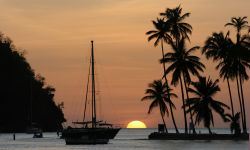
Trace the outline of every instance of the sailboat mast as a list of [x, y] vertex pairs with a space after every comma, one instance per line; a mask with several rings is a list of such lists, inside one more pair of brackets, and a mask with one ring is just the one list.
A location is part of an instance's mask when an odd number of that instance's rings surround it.
[[92, 46], [91, 51], [91, 58], [92, 74], [92, 128], [95, 128], [96, 126], [96, 106], [95, 91], [95, 79], [94, 75], [95, 77], [94, 64], [94, 48], [93, 41], [91, 41], [91, 48]]

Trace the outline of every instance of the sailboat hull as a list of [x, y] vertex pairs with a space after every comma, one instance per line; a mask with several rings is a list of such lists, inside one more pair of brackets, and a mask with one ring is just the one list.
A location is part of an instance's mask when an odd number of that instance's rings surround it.
[[86, 139], [83, 137], [84, 138], [72, 139], [67, 139], [66, 142], [67, 145], [89, 145], [102, 144], [106, 144], [110, 141], [107, 139]]
[[107, 144], [109, 141], [109, 139], [113, 139], [120, 129], [106, 128], [69, 128], [65, 130], [64, 129], [63, 135], [65, 139], [67, 145], [84, 144]]

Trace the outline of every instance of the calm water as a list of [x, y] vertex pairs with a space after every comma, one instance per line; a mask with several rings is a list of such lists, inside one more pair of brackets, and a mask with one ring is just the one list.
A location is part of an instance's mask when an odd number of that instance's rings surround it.
[[[110, 140], [109, 144], [105, 145], [81, 145], [71, 146], [65, 145], [64, 139], [59, 139], [56, 135], [56, 133], [44, 133], [44, 138], [38, 139], [33, 139], [31, 134], [16, 134], [16, 139], [17, 140], [13, 141], [12, 134], [0, 134], [0, 150], [30, 150], [28, 149], [37, 150], [225, 150], [223, 149], [230, 150], [248, 150], [248, 141], [175, 141], [153, 140], [147, 140], [147, 136], [152, 132], [156, 131], [156, 129], [122, 129], [118, 134], [114, 140]], [[223, 132], [225, 133], [225, 130], [221, 130], [217, 129], [219, 130], [214, 130], [216, 133]], [[202, 133], [206, 131], [201, 130]]]

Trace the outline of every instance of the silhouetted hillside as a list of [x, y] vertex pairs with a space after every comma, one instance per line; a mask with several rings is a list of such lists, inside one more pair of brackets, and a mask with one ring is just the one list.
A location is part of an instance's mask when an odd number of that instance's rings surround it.
[[26, 60], [24, 56], [23, 52], [18, 51], [13, 45], [11, 40], [0, 33], [0, 119], [0, 131], [5, 132], [10, 132], [14, 131], [16, 132], [25, 131], [27, 127], [31, 125], [31, 122], [35, 123], [39, 126], [45, 131], [55, 131], [62, 128], [61, 123], [65, 121], [64, 115], [60, 107], [55, 104], [54, 99], [54, 94], [55, 90], [53, 87], [45, 85], [45, 79], [39, 75], [35, 75], [34, 71]]

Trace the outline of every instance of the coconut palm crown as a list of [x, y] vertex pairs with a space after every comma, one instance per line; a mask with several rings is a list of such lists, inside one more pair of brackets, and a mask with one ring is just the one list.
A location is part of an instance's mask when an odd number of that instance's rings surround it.
[[227, 105], [213, 98], [220, 90], [219, 86], [218, 85], [219, 80], [218, 79], [213, 82], [210, 78], [209, 76], [208, 80], [206, 77], [199, 77], [199, 80], [196, 82], [191, 82], [192, 87], [191, 87], [187, 90], [195, 96], [187, 100], [186, 106], [190, 105], [192, 107], [186, 111], [188, 112], [192, 111], [192, 114], [196, 116], [195, 123], [195, 124], [199, 123], [198, 124], [202, 121], [203, 121], [205, 127], [208, 128], [210, 134], [212, 134], [210, 127], [211, 123], [214, 127], [213, 111], [212, 113], [213, 110], [221, 116], [224, 121], [225, 119], [224, 108], [229, 108]]
[[144, 101], [146, 100], [150, 100], [152, 101], [149, 107], [148, 113], [152, 113], [151, 112], [155, 107], [159, 107], [159, 108], [163, 123], [164, 123], [166, 130], [166, 124], [164, 119], [164, 115], [167, 114], [167, 115], [169, 114], [168, 107], [169, 106], [171, 105], [172, 108], [175, 108], [175, 106], [173, 102], [172, 102], [170, 98], [173, 97], [177, 97], [177, 95], [173, 93], [171, 93], [172, 90], [165, 85], [167, 84], [162, 84], [162, 81], [160, 80], [154, 80], [152, 84], [151, 82], [148, 86], [150, 87], [145, 91], [146, 96], [145, 96], [140, 100]]
[[154, 26], [155, 30], [151, 30], [147, 32], [146, 31], [146, 35], [149, 35], [148, 40], [148, 41], [152, 41], [151, 40], [156, 38], [155, 42], [154, 43], [155, 46], [157, 46], [161, 40], [163, 44], [163, 41], [167, 43], [171, 40], [171, 36], [168, 34], [167, 33], [169, 30], [169, 25], [168, 27], [164, 20], [164, 19], [159, 18], [158, 17], [156, 21], [153, 20], [152, 22]]
[[216, 67], [217, 70], [220, 69], [220, 78], [226, 79], [228, 87], [231, 107], [232, 112], [231, 115], [234, 116], [234, 107], [232, 98], [231, 89], [229, 81], [229, 79], [233, 79], [237, 70], [236, 71], [234, 66], [233, 68], [233, 63], [232, 63], [235, 58], [230, 56], [229, 54], [233, 46], [233, 43], [229, 37], [229, 31], [225, 36], [222, 31], [219, 33], [214, 33], [206, 40], [205, 45], [202, 50], [202, 54], [205, 54], [206, 58], [208, 59], [212, 58], [214, 61], [218, 61], [219, 62], [217, 66]]
[[171, 84], [176, 85], [178, 84], [179, 80], [179, 78], [183, 75], [184, 79], [185, 77], [186, 82], [190, 82], [191, 80], [190, 73], [196, 76], [200, 76], [200, 73], [198, 72], [203, 72], [203, 69], [206, 67], [200, 62], [200, 58], [194, 55], [191, 54], [198, 49], [199, 49], [199, 46], [195, 46], [189, 49], [186, 48], [185, 44], [185, 40], [186, 39], [182, 38], [177, 45], [172, 41], [171, 40], [170, 45], [173, 51], [166, 54], [165, 55], [164, 59], [161, 59], [160, 62], [163, 63], [170, 64], [168, 68], [166, 70], [165, 75], [166, 75], [172, 72], [173, 73], [172, 78]]
[[187, 38], [189, 41], [189, 34], [193, 33], [192, 32], [192, 26], [184, 21], [186, 18], [190, 16], [190, 13], [184, 13], [182, 16], [182, 9], [180, 5], [177, 7], [172, 9], [168, 8], [166, 10], [164, 13], [160, 13], [160, 15], [164, 17], [166, 20], [166, 24], [168, 24], [170, 28], [169, 30], [171, 34], [177, 41], [181, 39], [182, 38]]
[[240, 122], [239, 124], [240, 120], [239, 122], [240, 118], [240, 112], [238, 112], [233, 116], [229, 114], [224, 115], [227, 117], [227, 121], [230, 121], [230, 128], [231, 132], [235, 134], [235, 135], [239, 135], [241, 133]]
[[239, 41], [240, 37], [240, 33], [242, 29], [250, 27], [247, 25], [249, 23], [246, 21], [247, 17], [245, 16], [243, 17], [233, 17], [231, 18], [231, 22], [225, 24], [225, 26], [234, 26], [232, 27], [236, 28], [237, 32], [237, 42]]

